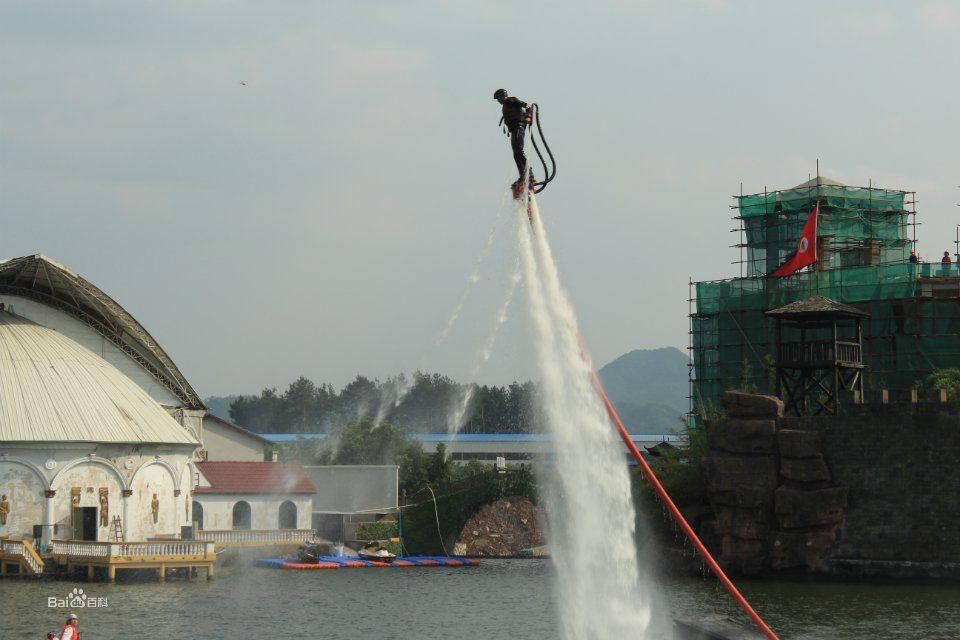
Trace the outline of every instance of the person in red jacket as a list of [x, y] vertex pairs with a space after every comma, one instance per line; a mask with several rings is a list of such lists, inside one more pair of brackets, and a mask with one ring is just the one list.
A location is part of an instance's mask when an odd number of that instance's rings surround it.
[[68, 615], [65, 626], [59, 637], [59, 640], [79, 640], [78, 621], [78, 617], [72, 613]]

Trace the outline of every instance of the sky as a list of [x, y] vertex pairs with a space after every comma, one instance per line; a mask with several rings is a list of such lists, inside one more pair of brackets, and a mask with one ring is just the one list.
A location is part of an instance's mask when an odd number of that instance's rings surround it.
[[[736, 275], [731, 195], [795, 186], [814, 172], [847, 183], [917, 191], [919, 251], [927, 259], [953, 247], [958, 215], [957, 128], [960, 4], [932, 2], [772, 2], [597, 0], [593, 2], [185, 2], [0, 2], [0, 256], [45, 253], [101, 287], [136, 317], [165, 348], [201, 395], [243, 393], [284, 386], [299, 375], [341, 386], [359, 373], [378, 378], [422, 368], [498, 384], [534, 375], [521, 303], [515, 300], [489, 362], [478, 368], [478, 350], [489, 334], [513, 264], [514, 220], [504, 192], [514, 169], [492, 94], [499, 87], [541, 105], [544, 130], [558, 160], [557, 180], [538, 198], [557, 260], [594, 361], [600, 365], [631, 349], [687, 345], [688, 282]], [[465, 301], [447, 339], [437, 341], [461, 299]]]

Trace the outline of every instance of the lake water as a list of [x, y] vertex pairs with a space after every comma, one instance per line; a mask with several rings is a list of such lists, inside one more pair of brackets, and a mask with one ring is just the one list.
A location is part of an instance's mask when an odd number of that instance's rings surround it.
[[[63, 621], [68, 610], [47, 608], [47, 597], [64, 597], [74, 588], [82, 588], [90, 596], [107, 598], [107, 609], [79, 610], [84, 640], [116, 640], [146, 636], [160, 640], [199, 640], [240, 637], [258, 640], [271, 638], [386, 639], [550, 639], [559, 637], [553, 593], [554, 570], [548, 560], [486, 560], [477, 568], [432, 568], [396, 570], [366, 569], [300, 572], [256, 568], [243, 563], [221, 569], [213, 582], [169, 580], [164, 586], [154, 582], [118, 584], [0, 579], [0, 640], [43, 638], [46, 630]], [[743, 591], [781, 637], [785, 639], [931, 639], [960, 637], [960, 587], [824, 584], [755, 581], [742, 583]], [[711, 580], [683, 579], [661, 584], [666, 605], [675, 616], [692, 618], [737, 615], [728, 596]]]

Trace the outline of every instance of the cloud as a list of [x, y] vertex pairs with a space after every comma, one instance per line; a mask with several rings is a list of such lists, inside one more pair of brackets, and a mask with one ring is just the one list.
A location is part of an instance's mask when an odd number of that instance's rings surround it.
[[960, 26], [960, 6], [954, 3], [936, 2], [923, 5], [920, 9], [919, 16], [921, 24], [928, 28], [936, 30], [953, 30]]

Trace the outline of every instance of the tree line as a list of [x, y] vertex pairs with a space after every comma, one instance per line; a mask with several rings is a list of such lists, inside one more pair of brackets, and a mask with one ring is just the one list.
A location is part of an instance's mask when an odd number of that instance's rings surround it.
[[456, 415], [461, 415], [461, 433], [541, 433], [542, 420], [536, 400], [537, 388], [532, 382], [515, 382], [506, 386], [461, 384], [444, 375], [416, 372], [410, 379], [402, 374], [382, 381], [359, 375], [339, 391], [327, 383], [317, 384], [304, 377], [297, 378], [282, 394], [275, 388], [264, 389], [259, 395], [239, 396], [230, 404], [230, 418], [238, 424], [259, 433], [332, 433], [346, 425], [370, 417], [387, 421], [405, 433], [428, 433], [445, 432]]
[[339, 426], [333, 440], [299, 439], [279, 444], [278, 449], [282, 460], [295, 460], [308, 465], [374, 465], [395, 464], [399, 466], [399, 490], [412, 494], [428, 485], [434, 487], [478, 474], [489, 467], [475, 460], [465, 465], [458, 465], [447, 455], [445, 445], [439, 442], [435, 451], [430, 453], [424, 451], [421, 444], [387, 421], [376, 423], [371, 416]]

